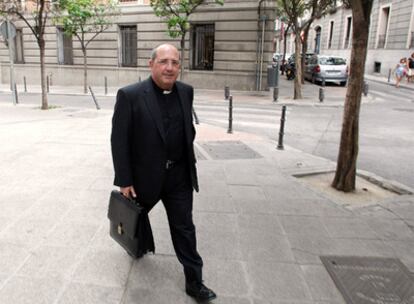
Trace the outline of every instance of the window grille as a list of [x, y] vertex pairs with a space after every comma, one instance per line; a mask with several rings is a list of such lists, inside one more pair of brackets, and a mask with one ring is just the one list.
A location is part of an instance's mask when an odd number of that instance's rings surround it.
[[199, 70], [213, 70], [214, 64], [214, 44], [215, 28], [214, 24], [196, 24], [198, 25], [193, 25], [192, 30], [192, 69]]
[[133, 67], [137, 66], [137, 28], [135, 24], [130, 26], [120, 26], [121, 44], [121, 66], [128, 67]]

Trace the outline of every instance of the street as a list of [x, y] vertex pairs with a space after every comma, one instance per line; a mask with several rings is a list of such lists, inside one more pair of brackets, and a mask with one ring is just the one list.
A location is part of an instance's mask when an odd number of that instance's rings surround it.
[[[388, 84], [369, 81], [369, 101], [362, 103], [360, 117], [360, 142], [358, 161], [358, 168], [374, 173], [386, 179], [394, 180], [410, 187], [414, 186], [414, 162], [413, 158], [414, 138], [413, 117], [414, 113], [414, 96], [412, 90], [402, 88], [398, 89]], [[343, 111], [343, 103], [345, 99], [346, 89], [335, 84], [328, 84], [325, 88], [325, 99], [322, 103], [309, 100], [317, 100], [320, 86], [306, 82], [303, 88], [304, 101], [291, 104], [287, 103], [287, 118], [285, 128], [284, 144], [299, 149], [299, 150], [336, 161], [338, 151]], [[241, 100], [242, 92], [236, 92], [234, 98], [233, 130], [249, 132], [272, 139], [277, 143], [281, 110], [281, 104], [292, 100], [293, 88], [293, 82], [281, 76], [280, 91], [280, 102], [272, 102], [270, 93], [266, 96], [254, 96], [250, 99], [245, 97]], [[195, 96], [195, 109], [201, 122], [223, 127], [228, 125], [228, 105], [222, 96], [217, 94], [212, 98], [199, 98], [196, 89]], [[49, 99], [50, 105], [57, 106], [94, 109], [95, 105], [91, 96], [79, 95], [60, 95], [50, 94]], [[38, 93], [25, 93], [19, 95], [20, 104], [37, 104], [36, 100], [41, 100]], [[115, 96], [97, 96], [101, 109], [113, 109]], [[0, 97], [1, 102], [11, 102], [10, 93], [1, 92]]]

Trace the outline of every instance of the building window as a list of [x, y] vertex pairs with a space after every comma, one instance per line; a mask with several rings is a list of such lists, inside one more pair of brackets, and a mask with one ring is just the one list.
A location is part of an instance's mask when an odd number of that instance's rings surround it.
[[65, 33], [62, 28], [57, 28], [57, 42], [58, 60], [58, 64], [65, 65], [72, 65], [73, 63], [73, 53], [72, 36]]
[[351, 37], [352, 21], [352, 17], [350, 16], [351, 17], [347, 17], [346, 27], [345, 38], [344, 45], [344, 49], [345, 49], [349, 48]]
[[411, 35], [410, 48], [414, 48], [414, 31], [411, 31]]
[[137, 67], [137, 26], [135, 25], [120, 26], [120, 65], [124, 67]]
[[334, 21], [330, 21], [329, 34], [328, 40], [328, 44], [327, 48], [330, 49], [332, 48], [332, 42], [334, 27]]
[[22, 29], [16, 29], [16, 35], [14, 38], [14, 47], [15, 49], [14, 54], [14, 63], [24, 63], [23, 43], [23, 40]]
[[384, 48], [386, 43], [388, 27], [389, 17], [390, 11], [390, 7], [383, 7], [381, 10], [380, 15], [378, 33], [377, 48]]
[[197, 70], [213, 70], [214, 62], [214, 42], [215, 28], [214, 24], [198, 24], [192, 26], [191, 36], [192, 48], [192, 54], [191, 68]]
[[315, 28], [315, 44], [314, 53], [319, 54], [320, 52], [321, 35], [321, 27], [319, 26]]

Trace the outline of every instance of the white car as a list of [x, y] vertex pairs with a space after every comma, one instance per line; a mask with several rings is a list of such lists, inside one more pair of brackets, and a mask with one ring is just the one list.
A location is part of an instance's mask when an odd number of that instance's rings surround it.
[[305, 66], [304, 78], [312, 81], [312, 83], [321, 82], [339, 82], [341, 86], [345, 86], [347, 82], [348, 78], [348, 67], [346, 63], [346, 59], [338, 56], [320, 55], [314, 55], [310, 57]]

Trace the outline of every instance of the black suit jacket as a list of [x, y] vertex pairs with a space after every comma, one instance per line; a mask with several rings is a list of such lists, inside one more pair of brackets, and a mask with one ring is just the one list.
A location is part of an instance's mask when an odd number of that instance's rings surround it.
[[[151, 78], [140, 83], [136, 83], [119, 89], [112, 121], [111, 147], [115, 174], [114, 185], [124, 187], [133, 185], [139, 201], [147, 205], [153, 205], [158, 201], [166, 169], [166, 137], [161, 115]], [[187, 162], [193, 188], [198, 192], [198, 186], [193, 143], [195, 136], [195, 130], [192, 119], [193, 87], [180, 82], [176, 82], [176, 87], [183, 112]]]

